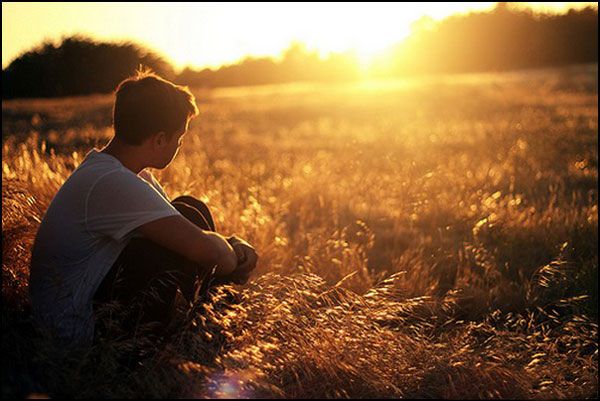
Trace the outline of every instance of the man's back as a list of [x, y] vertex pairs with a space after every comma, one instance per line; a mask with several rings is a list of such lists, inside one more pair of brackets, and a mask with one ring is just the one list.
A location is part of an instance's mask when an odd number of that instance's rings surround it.
[[39, 227], [32, 253], [30, 291], [34, 315], [38, 320], [57, 332], [58, 336], [70, 342], [91, 342], [94, 327], [92, 303], [94, 292], [133, 234], [134, 229], [149, 221], [179, 214], [168, 201], [159, 185], [154, 181], [146, 181], [127, 169], [115, 157], [93, 150], [67, 180], [53, 199]]

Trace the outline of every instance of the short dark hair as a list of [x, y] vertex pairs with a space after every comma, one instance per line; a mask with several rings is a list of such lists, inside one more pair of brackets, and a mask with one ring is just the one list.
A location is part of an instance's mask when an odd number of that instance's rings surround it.
[[138, 71], [135, 75], [124, 80], [119, 84], [115, 92], [116, 96], [113, 111], [113, 123], [116, 137], [132, 145], [138, 145], [155, 133], [164, 132], [168, 135], [174, 134], [186, 123], [198, 114], [194, 96], [187, 87], [174, 84], [149, 71]]

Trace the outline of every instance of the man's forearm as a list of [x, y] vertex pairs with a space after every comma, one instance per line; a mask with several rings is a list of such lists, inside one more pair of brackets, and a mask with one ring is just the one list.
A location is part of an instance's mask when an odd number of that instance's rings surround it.
[[224, 237], [217, 233], [208, 231], [203, 231], [204, 239], [202, 240], [210, 244], [211, 251], [204, 253], [201, 246], [200, 253], [197, 261], [204, 265], [217, 266], [216, 273], [218, 275], [227, 275], [234, 271], [237, 265], [237, 257], [234, 250]]
[[207, 268], [217, 267], [216, 274], [225, 275], [234, 271], [237, 265], [237, 257], [232, 247], [223, 236], [215, 232], [202, 230], [182, 216], [170, 216], [147, 223], [139, 227], [139, 232], [145, 237]]

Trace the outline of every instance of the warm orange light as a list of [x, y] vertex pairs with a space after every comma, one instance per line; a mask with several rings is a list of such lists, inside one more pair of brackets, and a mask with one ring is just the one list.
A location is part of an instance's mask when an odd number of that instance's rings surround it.
[[[225, 63], [231, 63], [247, 56], [277, 56], [293, 41], [301, 41], [324, 56], [331, 52], [354, 51], [363, 66], [367, 66], [375, 56], [391, 45], [398, 43], [410, 33], [412, 24], [425, 16], [438, 20], [455, 13], [489, 9], [495, 6], [495, 2], [413, 3], [332, 3], [304, 4], [244, 3], [240, 4], [192, 3], [2, 3], [2, 63], [4, 67], [23, 51], [28, 50], [45, 39], [58, 40], [61, 36], [82, 33], [100, 40], [115, 40], [128, 39], [149, 47], [163, 54], [179, 69], [187, 65], [195, 67], [217, 67]], [[582, 7], [593, 3], [562, 3], [525, 4], [539, 10], [563, 11], [569, 7]]]

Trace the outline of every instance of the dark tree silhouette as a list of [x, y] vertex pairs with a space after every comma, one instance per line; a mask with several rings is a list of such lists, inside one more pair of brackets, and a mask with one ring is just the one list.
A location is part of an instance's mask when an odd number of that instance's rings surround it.
[[2, 73], [2, 90], [3, 98], [27, 97], [46, 97], [80, 95], [92, 93], [107, 93], [112, 91], [120, 81], [134, 73], [141, 65], [150, 68], [161, 75], [173, 79], [175, 74], [171, 65], [158, 55], [132, 43], [107, 43], [99, 42], [80, 36], [65, 37], [59, 45], [47, 42], [36, 48], [23, 54], [13, 61]]

